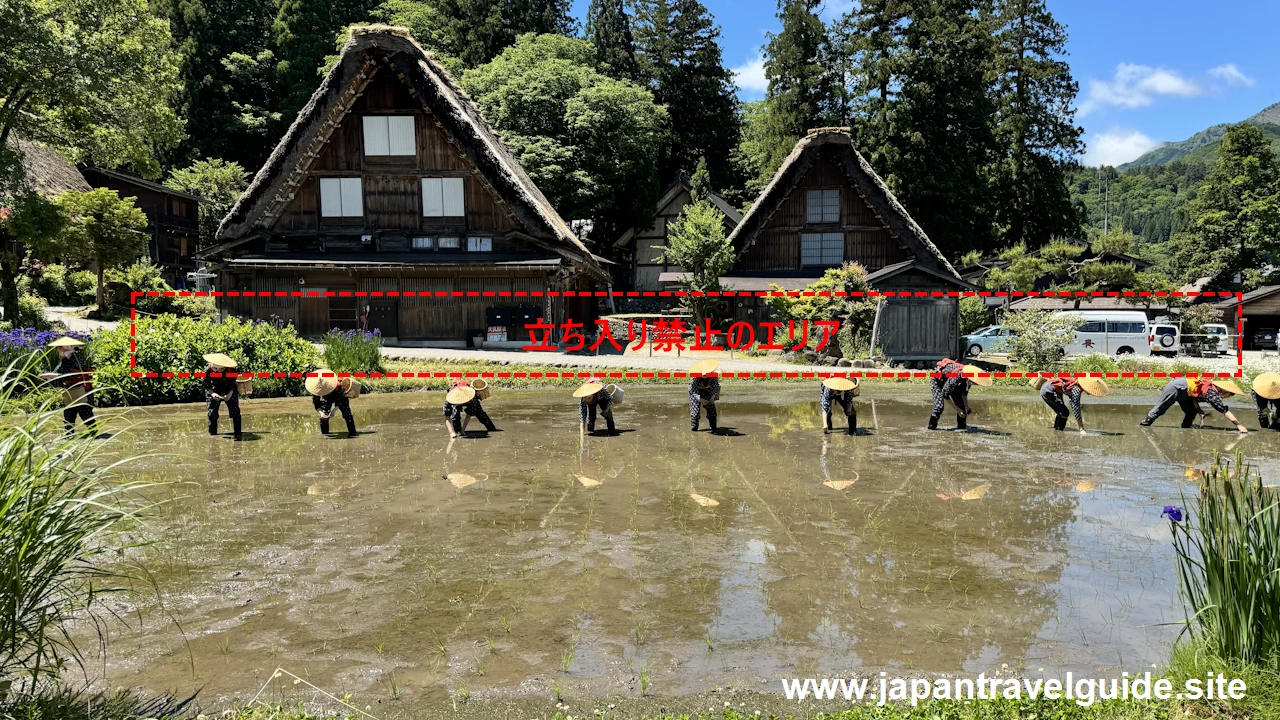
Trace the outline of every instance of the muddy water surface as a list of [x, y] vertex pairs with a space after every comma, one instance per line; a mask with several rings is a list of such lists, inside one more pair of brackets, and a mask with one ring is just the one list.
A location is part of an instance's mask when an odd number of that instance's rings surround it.
[[[1169, 415], [1150, 431], [1137, 427], [1149, 396], [1090, 401], [1085, 419], [1099, 434], [1053, 433], [1050, 413], [1032, 393], [975, 395], [978, 413], [969, 432], [927, 431], [923, 387], [871, 388], [858, 402], [860, 434], [822, 436], [815, 388], [726, 385], [720, 413], [727, 435], [690, 434], [683, 388], [636, 388], [616, 413], [623, 434], [579, 440], [576, 405], [566, 391], [497, 391], [485, 405], [503, 432], [449, 442], [440, 414], [441, 393], [364, 396], [353, 403], [361, 436], [321, 438], [306, 399], [245, 401], [247, 443], [206, 436], [197, 406], [155, 409], [132, 416], [138, 425], [123, 437], [124, 449], [164, 453], [133, 466], [141, 476], [169, 480], [145, 557], [163, 598], [137, 593], [127, 627], [114, 626], [104, 670], [109, 683], [183, 692], [202, 687], [204, 699], [255, 691], [278, 665], [332, 691], [439, 701], [464, 688], [474, 696], [564, 691], [682, 695], [725, 684], [775, 690], [778, 678], [874, 671], [976, 673], [1008, 666], [1048, 672], [1138, 670], [1164, 660], [1180, 619], [1164, 504], [1178, 504], [1194, 468], [1238, 439], [1223, 427], [1181, 432]], [[1280, 466], [1280, 435], [1267, 431], [1239, 441], [1269, 479]]]

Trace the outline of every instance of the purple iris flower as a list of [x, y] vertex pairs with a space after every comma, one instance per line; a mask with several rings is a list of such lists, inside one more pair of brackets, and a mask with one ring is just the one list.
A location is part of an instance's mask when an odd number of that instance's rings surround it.
[[1164, 506], [1161, 517], [1167, 517], [1172, 521], [1176, 523], [1182, 521], [1184, 516], [1184, 512], [1183, 508], [1175, 506]]

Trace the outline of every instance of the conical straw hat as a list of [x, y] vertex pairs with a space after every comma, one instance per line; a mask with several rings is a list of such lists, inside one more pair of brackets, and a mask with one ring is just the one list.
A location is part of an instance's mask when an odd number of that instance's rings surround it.
[[856, 381], [843, 377], [831, 377], [822, 380], [822, 384], [829, 389], [836, 391], [847, 391], [856, 388], [858, 384]]
[[1098, 378], [1087, 377], [1078, 379], [1077, 383], [1081, 388], [1085, 392], [1092, 396], [1099, 397], [1104, 397], [1109, 393], [1109, 389], [1107, 385], [1102, 379]]
[[306, 390], [311, 394], [322, 397], [331, 393], [339, 386], [339, 381], [332, 370], [325, 368], [321, 368], [316, 370], [314, 375], [307, 377], [304, 383]]
[[464, 404], [470, 401], [475, 397], [476, 393], [475, 389], [469, 386], [462, 385], [453, 388], [446, 394], [446, 401], [451, 404], [459, 405]]
[[209, 353], [202, 356], [204, 360], [212, 365], [228, 368], [233, 368], [237, 367], [236, 361], [227, 355], [222, 353]]
[[1263, 398], [1273, 400], [1280, 399], [1280, 373], [1272, 372], [1266, 372], [1259, 375], [1253, 380], [1252, 387], [1255, 392]]
[[719, 365], [719, 361], [714, 359], [707, 359], [698, 362], [688, 369], [688, 375], [706, 375], [715, 372]]
[[573, 391], [573, 397], [578, 398], [584, 398], [595, 394], [603, 388], [603, 384], [597, 380], [592, 379], [585, 382]]
[[46, 347], [69, 347], [84, 346], [84, 342], [68, 336], [63, 336], [48, 343]]
[[1231, 393], [1237, 395], [1243, 394], [1241, 388], [1231, 380], [1214, 380], [1213, 383], [1219, 390]]
[[[962, 371], [962, 376], [981, 386], [993, 386], [994, 380], [989, 375], [988, 371], [974, 365], [964, 365]], [[984, 373], [988, 375], [985, 377], [979, 375]]]

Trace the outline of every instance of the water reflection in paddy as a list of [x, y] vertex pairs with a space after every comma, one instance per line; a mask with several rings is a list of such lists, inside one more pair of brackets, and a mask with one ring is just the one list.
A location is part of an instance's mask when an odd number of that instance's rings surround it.
[[[687, 693], [730, 682], [774, 690], [777, 678], [885, 669], [977, 673], [1001, 666], [1054, 670], [1139, 669], [1164, 660], [1180, 614], [1162, 505], [1179, 504], [1189, 468], [1237, 440], [1234, 431], [1137, 427], [1149, 398], [1110, 398], [1087, 405], [1086, 422], [1103, 436], [1051, 432], [1051, 413], [1032, 394], [975, 396], [978, 432], [926, 431], [923, 387], [873, 388], [858, 402], [863, 435], [821, 435], [815, 388], [727, 386], [720, 413], [733, 436], [688, 433], [687, 396], [681, 388], [637, 388], [617, 412], [621, 436], [578, 438], [576, 407], [566, 391], [498, 391], [486, 406], [504, 432], [449, 443], [439, 413], [440, 394], [372, 395], [354, 403], [363, 435], [351, 440], [319, 437], [308, 400], [249, 401], [244, 407], [250, 442], [204, 436], [202, 409], [192, 406], [141, 412], [127, 442], [161, 454], [134, 467], [142, 476], [176, 480], [159, 512], [147, 561], [163, 592], [164, 608], [140, 595], [142, 626], [116, 629], [105, 668], [111, 683], [218, 693], [253, 691], [279, 665], [333, 691], [388, 692], [393, 671], [398, 691], [430, 699], [462, 686], [474, 693], [540, 691], [557, 685], [589, 692], [634, 692], [644, 672], [658, 694]], [[1270, 479], [1280, 457], [1280, 436], [1255, 432], [1239, 444]]]

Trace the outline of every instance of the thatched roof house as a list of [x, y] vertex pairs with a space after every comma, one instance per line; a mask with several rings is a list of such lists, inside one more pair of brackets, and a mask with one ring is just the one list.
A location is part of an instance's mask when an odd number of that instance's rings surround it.
[[13, 144], [22, 155], [22, 162], [28, 181], [36, 192], [43, 196], [50, 198], [68, 190], [87, 192], [92, 188], [74, 164], [55, 150], [43, 144], [31, 141], [19, 139]]
[[[215, 245], [201, 254], [219, 274], [218, 289], [255, 292], [253, 298], [223, 299], [225, 311], [258, 318], [274, 314], [295, 322], [305, 335], [355, 325], [361, 316], [388, 336], [404, 339], [461, 342], [469, 332], [496, 326], [513, 328], [511, 305], [547, 319], [570, 317], [578, 322], [594, 320], [594, 304], [573, 298], [545, 297], [549, 290], [590, 290], [609, 275], [543, 195], [449, 74], [402, 29], [375, 26], [355, 29], [339, 58], [219, 228]], [[309, 291], [317, 287], [333, 294], [314, 299], [257, 297], [258, 291]]]

